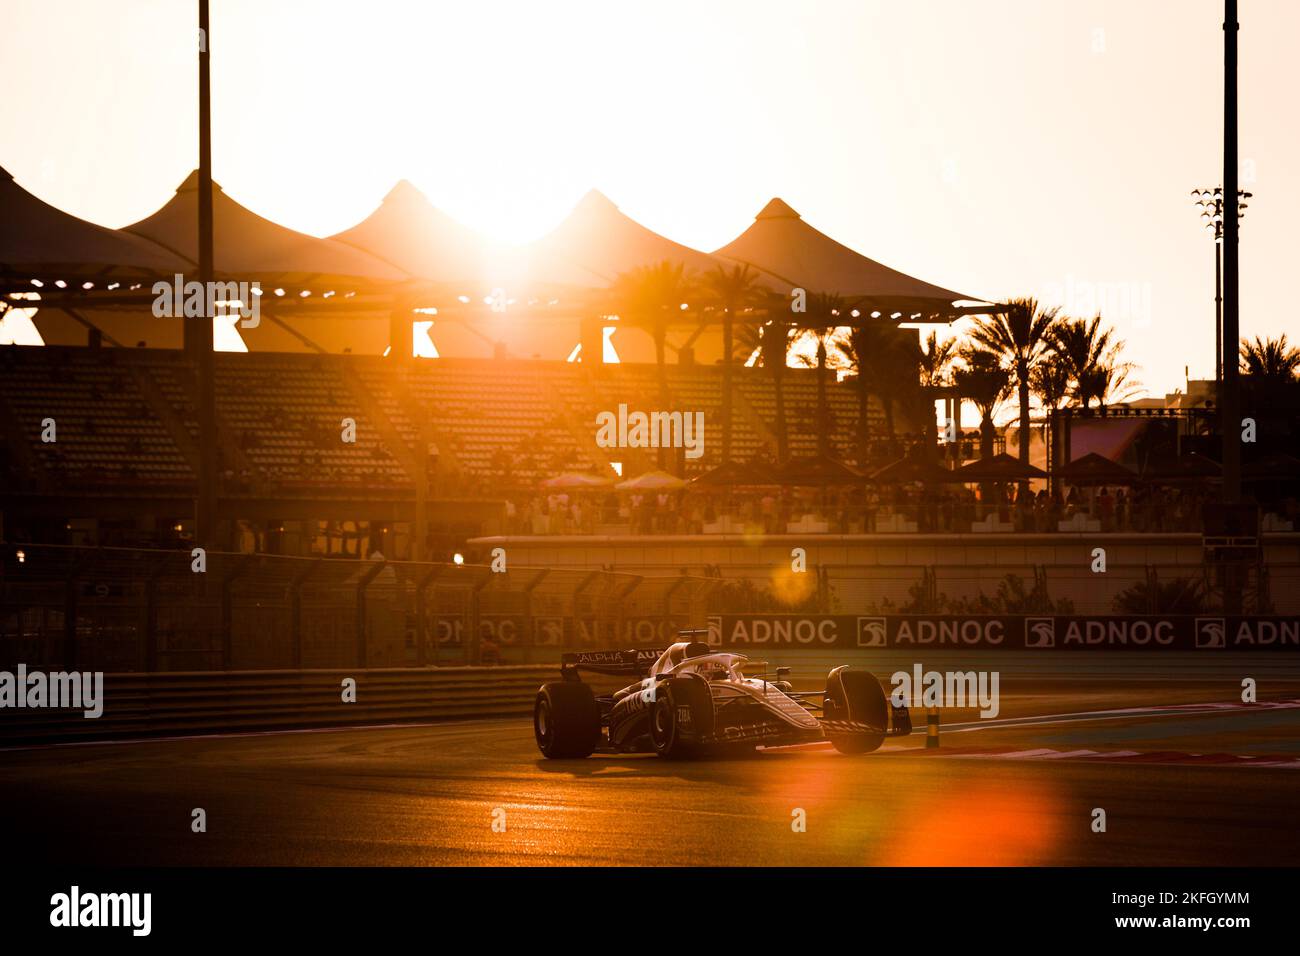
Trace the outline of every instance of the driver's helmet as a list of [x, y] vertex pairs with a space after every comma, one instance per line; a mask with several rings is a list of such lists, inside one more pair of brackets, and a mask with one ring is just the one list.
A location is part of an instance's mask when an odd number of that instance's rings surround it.
[[704, 677], [709, 681], [713, 681], [724, 680], [729, 675], [726, 667], [723, 663], [715, 661], [709, 661], [703, 662], [697, 666], [697, 673]]

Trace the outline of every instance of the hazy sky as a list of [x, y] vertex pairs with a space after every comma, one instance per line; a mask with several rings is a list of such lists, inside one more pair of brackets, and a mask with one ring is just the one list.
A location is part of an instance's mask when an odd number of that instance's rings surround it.
[[[545, 232], [593, 185], [646, 225], [684, 243], [712, 250], [740, 233], [767, 199], [779, 194], [824, 232], [887, 264], [979, 298], [1037, 294], [1082, 315], [1099, 309], [1118, 326], [1146, 389], [1161, 392], [1213, 372], [1213, 252], [1187, 193], [1221, 181], [1221, 3], [1214, 0], [914, 0], [904, 3], [816, 0], [525, 2], [213, 0], [214, 175], [231, 196], [268, 218], [316, 235], [331, 234], [365, 217], [398, 178], [410, 178], [449, 214], [500, 238], [526, 240]], [[165, 202], [196, 161], [196, 3], [191, 0], [0, 0], [0, 164], [38, 197], [108, 227], [141, 219]], [[1300, 86], [1300, 2], [1241, 0], [1241, 144], [1245, 186], [1256, 193], [1242, 231], [1242, 332], [1300, 337], [1300, 319], [1283, 301], [1297, 247], [1287, 230], [1300, 219], [1300, 142], [1294, 97]]]

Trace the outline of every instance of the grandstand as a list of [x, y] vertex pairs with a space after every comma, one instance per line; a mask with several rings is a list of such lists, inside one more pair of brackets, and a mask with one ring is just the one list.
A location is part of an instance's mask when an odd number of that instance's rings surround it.
[[[413, 360], [370, 356], [274, 353], [216, 355], [219, 492], [227, 521], [270, 520], [292, 513], [303, 519], [410, 522], [419, 481], [428, 480], [435, 499], [498, 503], [534, 495], [543, 480], [565, 471], [614, 475], [614, 461], [630, 476], [655, 467], [653, 449], [599, 449], [594, 442], [595, 415], [624, 401], [634, 408], [659, 407], [658, 369], [640, 364], [599, 366], [547, 361], [462, 359]], [[198, 466], [198, 430], [193, 366], [179, 350], [9, 346], [0, 348], [0, 458], [6, 534], [27, 537], [29, 515], [76, 520], [123, 514], [128, 503], [168, 500], [161, 513], [186, 525]], [[736, 369], [732, 458], [776, 458], [776, 397], [772, 378], [760, 368]], [[667, 369], [670, 407], [705, 413], [707, 456], [684, 462], [687, 478], [716, 465], [722, 399], [721, 368], [674, 364]], [[782, 381], [792, 454], [815, 453], [816, 370], [791, 368]], [[857, 399], [850, 382], [828, 384], [835, 456], [854, 461]], [[460, 524], [466, 534], [494, 532], [499, 508], [487, 507], [479, 524]], [[343, 441], [344, 419], [356, 422], [355, 442]], [[45, 419], [55, 420], [54, 442], [42, 440]], [[871, 405], [872, 428], [878, 429], [884, 417]]]

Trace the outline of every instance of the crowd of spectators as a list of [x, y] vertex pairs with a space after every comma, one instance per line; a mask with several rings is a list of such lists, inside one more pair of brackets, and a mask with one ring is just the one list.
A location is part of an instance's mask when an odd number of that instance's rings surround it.
[[[721, 493], [692, 490], [654, 494], [556, 493], [511, 498], [507, 508], [508, 534], [691, 534], [757, 532], [768, 534], [815, 530], [831, 533], [970, 533], [974, 530], [1026, 533], [1050, 533], [1064, 531], [1139, 532], [1201, 532], [1203, 505], [1218, 499], [1217, 488], [1205, 485], [1113, 487], [1069, 487], [1055, 493], [1012, 483], [978, 486], [903, 486], [814, 489], [773, 488]], [[1300, 514], [1295, 497], [1265, 504], [1263, 510], [1286, 522], [1295, 522]]]

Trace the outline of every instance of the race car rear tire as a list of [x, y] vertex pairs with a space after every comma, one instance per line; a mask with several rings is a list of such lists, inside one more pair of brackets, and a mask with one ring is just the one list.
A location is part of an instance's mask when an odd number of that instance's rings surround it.
[[584, 683], [574, 681], [544, 684], [539, 690], [534, 706], [534, 728], [537, 745], [542, 754], [549, 759], [585, 758], [593, 752], [600, 736], [601, 724], [600, 709], [591, 688]]
[[823, 705], [823, 719], [827, 738], [839, 753], [860, 754], [875, 751], [883, 744], [887, 731], [889, 706], [880, 683], [869, 671], [852, 669], [846, 665], [835, 668], [829, 673]]
[[707, 680], [700, 676], [690, 674], [668, 680], [656, 687], [656, 698], [651, 711], [651, 739], [655, 752], [660, 756], [672, 759], [688, 758], [700, 755], [702, 740], [713, 732], [713, 700]]

